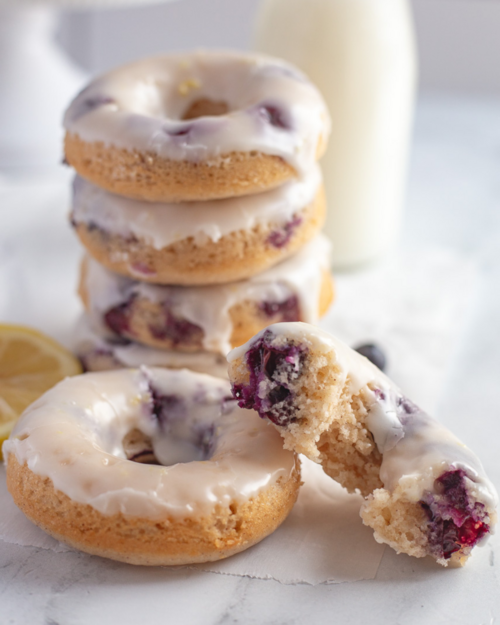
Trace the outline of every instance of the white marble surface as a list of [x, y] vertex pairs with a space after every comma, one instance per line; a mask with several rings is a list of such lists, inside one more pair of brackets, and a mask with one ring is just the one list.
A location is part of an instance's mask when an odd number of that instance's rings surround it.
[[[334, 585], [286, 585], [270, 580], [261, 580], [182, 569], [138, 569], [73, 552], [61, 553], [0, 542], [0, 624], [95, 625], [146, 621], [151, 625], [167, 623], [211, 625], [237, 623], [437, 623], [494, 624], [500, 617], [500, 539], [497, 533], [484, 549], [479, 549], [464, 570], [445, 570], [428, 560], [417, 560], [385, 550], [375, 579]], [[401, 258], [413, 255], [416, 266], [424, 251], [443, 247], [475, 266], [475, 288], [464, 290], [466, 320], [452, 349], [453, 357], [440, 377], [439, 417], [480, 455], [495, 485], [500, 485], [498, 401], [497, 392], [500, 369], [500, 210], [499, 166], [500, 162], [500, 105], [494, 102], [455, 100], [429, 100], [419, 106]], [[63, 339], [69, 339], [70, 323], [79, 307], [77, 299], [60, 295], [74, 291], [76, 266], [79, 252], [71, 232], [60, 228], [68, 208], [62, 205], [60, 179], [30, 180], [15, 196], [5, 192], [8, 181], [0, 181], [0, 222], [16, 235], [2, 238], [0, 225], [0, 309], [6, 320], [34, 324]], [[36, 187], [44, 199], [36, 213], [25, 206]], [[349, 276], [343, 276], [342, 283], [348, 284]]]

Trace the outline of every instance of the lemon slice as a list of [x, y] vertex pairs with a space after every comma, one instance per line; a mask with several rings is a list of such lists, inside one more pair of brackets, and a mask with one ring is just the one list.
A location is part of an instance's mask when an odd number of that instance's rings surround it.
[[66, 377], [81, 373], [82, 369], [78, 360], [62, 346], [49, 337], [33, 329], [21, 326], [0, 324], [0, 460], [1, 458], [1, 444], [9, 435], [17, 419], [24, 410], [47, 390]]

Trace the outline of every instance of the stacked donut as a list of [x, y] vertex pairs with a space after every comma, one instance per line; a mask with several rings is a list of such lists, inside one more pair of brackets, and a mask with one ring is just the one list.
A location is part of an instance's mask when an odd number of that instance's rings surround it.
[[80, 330], [79, 352], [88, 370], [143, 364], [190, 368], [198, 371], [224, 374], [224, 354], [273, 322], [302, 320], [313, 323], [326, 311], [334, 295], [329, 268], [329, 243], [318, 233], [324, 220], [325, 202], [317, 160], [325, 149], [330, 125], [326, 107], [317, 89], [293, 67], [270, 57], [219, 52], [199, 52], [146, 59], [115, 70], [91, 83], [72, 102], [64, 118], [66, 161], [76, 169], [71, 222], [88, 253], [82, 264], [79, 292], [88, 314]]

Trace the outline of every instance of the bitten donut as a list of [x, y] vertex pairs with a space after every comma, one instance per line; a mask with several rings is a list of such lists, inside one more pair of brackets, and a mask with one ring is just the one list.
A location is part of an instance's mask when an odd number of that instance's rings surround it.
[[304, 321], [314, 324], [326, 311], [333, 297], [332, 279], [329, 271], [331, 246], [326, 236], [319, 235], [291, 257], [272, 268], [247, 280], [229, 284], [204, 287], [158, 286], [132, 280], [109, 271], [87, 256], [83, 261], [79, 293], [90, 315], [119, 337], [141, 342], [154, 347], [193, 352], [203, 350], [226, 354], [231, 348], [242, 344], [271, 323], [283, 321]]
[[301, 323], [283, 323], [272, 326], [229, 354], [229, 375], [240, 406], [251, 407], [275, 424], [285, 441], [285, 448], [301, 452], [322, 465], [326, 473], [351, 491], [359, 490], [366, 498], [361, 511], [363, 522], [374, 529], [377, 540], [388, 544], [397, 551], [418, 557], [429, 555], [445, 566], [450, 562], [463, 564], [474, 546], [490, 534], [496, 522], [497, 495], [478, 458], [449, 431], [406, 398], [392, 382], [365, 358], [320, 329]]
[[88, 553], [134, 564], [149, 565], [187, 564], [222, 559], [250, 547], [275, 530], [286, 517], [295, 502], [300, 482], [299, 463], [294, 453], [283, 450], [279, 435], [254, 413], [242, 411], [231, 398], [229, 382], [193, 372], [143, 368], [86, 374], [65, 380], [46, 393], [23, 414], [3, 448], [7, 466], [7, 486], [17, 506], [34, 522], [55, 538]]
[[319, 168], [315, 167], [303, 179], [286, 183], [280, 187], [262, 194], [216, 201], [184, 204], [159, 204], [133, 200], [109, 193], [80, 178], [76, 178], [74, 186], [72, 222], [81, 241], [88, 251], [97, 261], [113, 271], [143, 281], [159, 284], [203, 285], [223, 283], [247, 278], [265, 270], [288, 257], [317, 234], [324, 221], [325, 203]]
[[190, 53], [146, 59], [114, 70], [94, 81], [74, 99], [64, 117], [66, 159], [82, 176], [109, 191], [135, 198], [162, 202], [204, 200], [246, 195], [270, 189], [309, 170], [325, 149], [330, 125], [327, 109], [319, 91], [295, 68], [278, 59], [254, 54], [197, 51]]
[[196, 352], [184, 352], [173, 350], [158, 349], [118, 337], [87, 315], [82, 315], [75, 327], [73, 343], [73, 351], [81, 361], [84, 371], [102, 371], [125, 368], [137, 368], [142, 365], [172, 369], [189, 369], [196, 372], [209, 374], [221, 378], [227, 379], [227, 362], [225, 356], [219, 353], [202, 351]]

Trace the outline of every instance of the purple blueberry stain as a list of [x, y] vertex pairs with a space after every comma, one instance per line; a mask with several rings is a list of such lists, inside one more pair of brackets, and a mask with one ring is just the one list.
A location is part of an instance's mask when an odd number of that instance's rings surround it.
[[84, 98], [85, 90], [83, 90], [80, 94], [74, 105], [71, 109], [71, 121], [74, 122], [91, 112], [103, 106], [110, 105], [116, 105], [116, 100], [110, 96], [102, 95], [90, 95]]
[[272, 302], [264, 301], [259, 303], [258, 306], [260, 310], [266, 317], [273, 318], [277, 318], [282, 322], [292, 322], [301, 320], [301, 316], [299, 302], [297, 297], [295, 295], [281, 302]]
[[152, 269], [146, 264], [141, 262], [135, 262], [131, 264], [131, 268], [132, 272], [145, 276], [150, 276], [155, 275], [156, 272]]
[[161, 429], [165, 429], [169, 422], [177, 421], [186, 417], [187, 413], [187, 409], [185, 401], [180, 397], [174, 394], [164, 394], [155, 389], [151, 383], [149, 389], [151, 399], [150, 406], [151, 414]]
[[131, 330], [130, 323], [132, 305], [134, 297], [128, 301], [110, 309], [103, 315], [104, 322], [109, 329], [118, 336], [121, 336], [133, 334]]
[[267, 418], [278, 426], [286, 426], [296, 420], [291, 387], [296, 380], [300, 377], [307, 352], [305, 347], [294, 345], [277, 346], [272, 344], [273, 334], [268, 330], [246, 353], [246, 360], [250, 375], [249, 383], [245, 385], [233, 385], [233, 394], [237, 400], [240, 407], [256, 410], [262, 418]]
[[434, 493], [429, 493], [419, 502], [427, 516], [428, 522], [428, 540], [431, 554], [438, 558], [449, 559], [453, 554], [467, 547], [471, 548], [484, 536], [489, 532], [489, 526], [486, 522], [486, 513], [484, 505], [478, 502], [472, 503], [467, 491], [465, 482], [466, 474], [462, 469], [454, 469], [446, 472], [434, 481]]
[[177, 318], [173, 315], [167, 306], [162, 324], [152, 324], [148, 327], [152, 335], [159, 340], [168, 340], [172, 342], [175, 347], [181, 344], [187, 344], [200, 343], [203, 338], [203, 331], [201, 327], [186, 320]]
[[98, 225], [94, 221], [90, 221], [86, 224], [86, 228], [88, 232], [98, 232], [104, 235], [105, 236], [107, 236], [107, 233]]
[[198, 425], [194, 430], [194, 445], [201, 451], [202, 460], [207, 460], [212, 456], [215, 448], [216, 440], [215, 431], [215, 427], [214, 423], [209, 425]]
[[284, 247], [288, 244], [292, 237], [297, 227], [301, 225], [303, 219], [299, 216], [295, 216], [292, 220], [286, 223], [282, 228], [278, 229], [272, 231], [267, 238], [267, 243], [274, 247], [279, 249]]
[[[158, 390], [150, 381], [148, 387], [150, 398], [147, 415], [153, 419], [158, 428], [165, 436], [169, 436], [179, 440], [184, 439], [190, 442], [199, 452], [199, 460], [208, 460], [213, 455], [217, 441], [217, 433], [216, 422], [190, 422], [190, 403], [180, 396], [173, 393], [165, 393]], [[181, 424], [182, 435], [176, 427]], [[183, 430], [183, 423], [188, 426], [188, 430]]]
[[194, 125], [193, 123], [181, 123], [177, 124], [172, 124], [163, 126], [163, 130], [168, 136], [175, 137], [184, 137], [192, 132]]
[[226, 123], [223, 117], [201, 117], [188, 121], [175, 121], [164, 124], [162, 128], [163, 135], [167, 137], [172, 141], [180, 144], [193, 143], [197, 143], [200, 137], [212, 134], [223, 128]]
[[262, 120], [265, 124], [282, 131], [288, 131], [292, 130], [292, 125], [289, 113], [277, 104], [264, 102], [257, 105], [255, 110], [260, 120]]
[[399, 396], [397, 400], [397, 411], [398, 417], [403, 424], [407, 422], [409, 417], [418, 413], [421, 412], [421, 409], [409, 399], [403, 396]]

